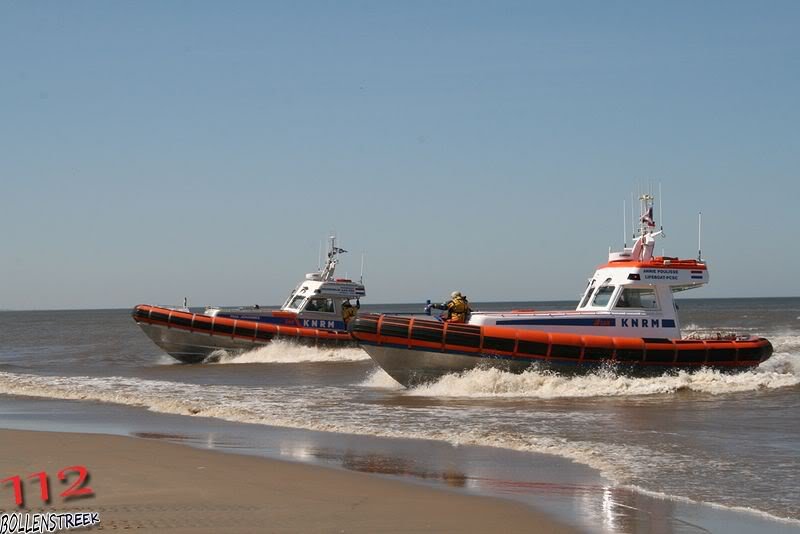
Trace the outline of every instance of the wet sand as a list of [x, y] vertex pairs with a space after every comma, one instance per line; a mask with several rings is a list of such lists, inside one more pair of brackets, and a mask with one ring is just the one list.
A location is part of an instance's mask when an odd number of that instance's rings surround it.
[[[376, 476], [296, 463], [200, 450], [182, 445], [109, 435], [0, 430], [0, 474], [3, 478], [14, 475], [24, 476], [44, 470], [50, 475], [52, 501], [47, 510], [76, 510], [100, 512], [100, 530], [133, 529], [143, 532], [157, 531], [184, 532], [483, 532], [500, 529], [507, 532], [573, 532], [571, 528], [559, 524], [528, 506], [498, 499], [471, 496]], [[58, 496], [63, 487], [55, 477], [58, 470], [71, 465], [85, 465], [91, 475], [88, 483], [95, 495], [65, 502]], [[26, 509], [42, 509], [37, 482], [27, 482], [25, 488]], [[0, 493], [0, 509], [11, 511], [13, 494], [7, 484]]]

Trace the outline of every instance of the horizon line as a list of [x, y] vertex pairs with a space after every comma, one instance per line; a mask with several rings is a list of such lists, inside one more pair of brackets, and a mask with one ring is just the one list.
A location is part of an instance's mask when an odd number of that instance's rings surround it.
[[[0, 312], [50, 312], [73, 311], [113, 311], [133, 309], [136, 305], [126, 307], [119, 307], [101, 308], [89, 307], [83, 308], [79, 307], [75, 308], [4, 308], [0, 307]], [[761, 296], [739, 297], [676, 297], [676, 300], [738, 300], [761, 299], [799, 299], [800, 295], [793, 296]], [[475, 304], [532, 303], [547, 303], [576, 302], [580, 299], [549, 299], [547, 300], [510, 300], [488, 301], [484, 300], [476, 301], [471, 301]], [[370, 306], [399, 305], [408, 305], [417, 304], [424, 306], [424, 302], [412, 301], [414, 302], [394, 302], [370, 303], [364, 304]], [[275, 305], [258, 305], [264, 308], [280, 308], [280, 304]], [[242, 307], [242, 305], [227, 305], [223, 306], [213, 306], [222, 308], [237, 307]], [[190, 306], [189, 309], [194, 308], [205, 308], [205, 306]]]

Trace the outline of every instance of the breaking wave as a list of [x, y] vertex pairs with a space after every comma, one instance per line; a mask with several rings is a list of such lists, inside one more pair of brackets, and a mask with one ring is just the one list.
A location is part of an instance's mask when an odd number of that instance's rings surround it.
[[791, 354], [800, 355], [800, 335], [786, 334], [769, 335], [768, 338], [773, 345], [775, 354]]
[[[351, 392], [339, 388], [323, 387], [297, 395], [289, 389], [279, 387], [259, 388], [235, 388], [230, 386], [189, 384], [160, 380], [146, 380], [122, 377], [48, 377], [35, 375], [0, 372], [0, 394], [101, 402], [140, 407], [155, 412], [191, 416], [208, 417], [237, 422], [322, 431], [396, 438], [428, 439], [448, 442], [457, 445], [478, 445], [558, 455], [595, 468], [611, 480], [623, 480], [625, 469], [609, 460], [614, 454], [604, 454], [599, 443], [568, 440], [554, 436], [532, 436], [479, 428], [451, 428], [450, 414], [439, 414], [443, 419], [433, 425], [426, 416], [418, 420], [412, 415], [405, 417], [401, 425], [379, 420], [386, 415], [380, 406], [362, 407], [368, 413], [354, 413], [352, 404], [347, 402]], [[367, 381], [374, 380], [381, 384], [384, 379], [374, 373]], [[324, 410], [319, 409], [318, 403], [324, 403]]]
[[624, 446], [625, 455], [619, 456], [621, 446], [564, 438], [559, 436], [522, 434], [495, 428], [466, 428], [454, 421], [451, 412], [407, 414], [398, 421], [394, 409], [390, 415], [378, 405], [363, 408], [354, 412], [352, 404], [347, 402], [349, 393], [338, 388], [323, 387], [299, 396], [284, 388], [233, 388], [229, 386], [197, 385], [158, 380], [144, 380], [121, 377], [48, 377], [0, 372], [0, 394], [110, 403], [138, 407], [159, 413], [212, 418], [235, 422], [319, 431], [392, 438], [437, 440], [459, 446], [466, 445], [487, 446], [526, 452], [555, 455], [593, 468], [615, 483], [622, 483], [630, 477], [629, 465], [619, 458], [646, 456], [647, 451], [631, 445]]
[[287, 341], [278, 340], [253, 350], [238, 354], [231, 354], [225, 351], [218, 351], [207, 361], [218, 364], [280, 363], [323, 362], [344, 362], [370, 360], [369, 356], [361, 348], [327, 348], [303, 346]]
[[408, 391], [407, 395], [446, 397], [524, 397], [545, 399], [611, 396], [631, 396], [669, 394], [681, 391], [693, 391], [714, 394], [722, 394], [794, 386], [800, 383], [800, 357], [779, 355], [766, 367], [734, 374], [723, 373], [716, 370], [704, 369], [693, 372], [680, 371], [676, 373], [644, 378], [619, 375], [612, 370], [602, 370], [591, 374], [575, 376], [564, 376], [553, 373], [531, 370], [518, 375], [496, 369], [475, 369], [457, 374], [447, 375], [433, 383], [418, 386]]

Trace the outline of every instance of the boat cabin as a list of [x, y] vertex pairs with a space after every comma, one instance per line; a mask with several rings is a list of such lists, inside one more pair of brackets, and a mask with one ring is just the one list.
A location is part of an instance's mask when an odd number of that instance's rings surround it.
[[599, 266], [589, 281], [574, 311], [537, 312], [533, 311], [509, 312], [477, 312], [472, 314], [469, 324], [505, 326], [591, 335], [677, 339], [681, 337], [679, 320], [673, 294], [705, 285], [710, 279], [705, 261], [652, 256], [656, 238], [663, 235], [663, 230], [655, 231], [652, 210], [654, 196], [641, 195], [642, 213], [639, 234], [631, 248], [624, 247], [621, 252], [609, 252], [608, 263]]
[[338, 255], [347, 251], [336, 247], [335, 237], [331, 237], [329, 250], [325, 267], [315, 272], [306, 274], [305, 279], [296, 286], [279, 310], [263, 310], [257, 307], [229, 309], [209, 308], [205, 311], [207, 315], [293, 326], [340, 331], [346, 331], [347, 327], [343, 317], [343, 306], [345, 302], [357, 300], [366, 295], [363, 283], [335, 277], [335, 269], [338, 262]]
[[[291, 293], [281, 308], [282, 311], [296, 314], [299, 326], [340, 330], [347, 330], [343, 318], [343, 306], [345, 302], [359, 299], [365, 296], [365, 289], [363, 284], [346, 279], [323, 280], [311, 278], [307, 274], [307, 279], [299, 284], [297, 288]], [[355, 301], [350, 303], [355, 306]]]

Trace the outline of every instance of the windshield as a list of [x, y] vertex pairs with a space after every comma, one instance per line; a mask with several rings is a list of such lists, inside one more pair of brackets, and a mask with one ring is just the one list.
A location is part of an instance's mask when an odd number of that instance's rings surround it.
[[586, 291], [585, 295], [579, 307], [581, 308], [586, 307], [592, 294], [593, 288], [594, 290], [594, 285], [595, 281], [593, 279], [589, 284]]
[[310, 312], [333, 313], [334, 311], [334, 303], [332, 298], [312, 298], [309, 302], [304, 311]]
[[290, 303], [288, 304], [287, 309], [300, 309], [305, 299], [305, 297], [301, 296], [297, 296], [292, 299]]
[[607, 306], [613, 293], [616, 287], [610, 284], [612, 278], [608, 278], [598, 290], [596, 291], [592, 306], [599, 307], [603, 307]]
[[658, 307], [655, 290], [651, 288], [635, 288], [625, 287], [623, 290], [616, 304], [616, 308], [651, 309], [657, 309]]

